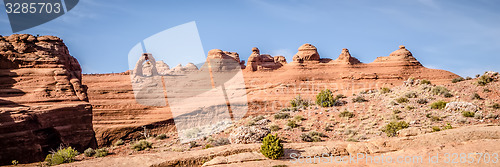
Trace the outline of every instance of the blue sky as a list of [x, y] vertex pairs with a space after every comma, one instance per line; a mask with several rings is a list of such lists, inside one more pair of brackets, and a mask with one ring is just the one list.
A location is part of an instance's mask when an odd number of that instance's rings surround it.
[[[322, 58], [336, 58], [343, 48], [348, 48], [353, 56], [365, 63], [372, 62], [376, 57], [387, 56], [401, 45], [405, 45], [424, 66], [452, 71], [462, 76], [473, 76], [488, 70], [500, 71], [500, 1], [488, 0], [469, 1], [465, 0], [366, 1], [353, 1], [285, 0], [281, 1], [267, 0], [255, 0], [173, 1], [158, 0], [154, 1], [92, 0], [81, 0], [77, 6], [66, 14], [52, 21], [18, 33], [25, 33], [45, 35], [53, 35], [61, 37], [69, 48], [71, 55], [78, 59], [85, 73], [97, 73], [122, 72], [128, 69], [128, 52], [140, 41], [163, 30], [192, 21], [196, 22], [205, 55], [212, 48], [238, 52], [241, 58], [246, 60], [250, 54], [252, 47], [258, 47], [262, 53], [268, 53], [272, 55], [284, 55], [289, 62], [301, 44], [310, 43], [317, 47]], [[5, 36], [12, 34], [6, 12], [0, 12], [0, 34]]]

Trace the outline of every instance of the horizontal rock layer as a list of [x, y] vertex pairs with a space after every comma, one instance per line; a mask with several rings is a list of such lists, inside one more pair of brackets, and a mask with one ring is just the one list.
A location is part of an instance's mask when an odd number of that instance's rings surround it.
[[15, 35], [0, 37], [0, 144], [2, 148], [0, 154], [0, 164], [11, 164], [11, 160], [17, 160], [22, 163], [40, 161], [44, 160], [49, 151], [54, 150], [61, 146], [72, 146], [81, 152], [88, 147], [97, 147], [92, 124], [92, 106], [88, 102], [87, 87], [81, 84], [81, 68], [77, 60], [69, 54], [68, 49], [60, 38], [52, 36], [43, 36], [37, 37], [30, 35]]

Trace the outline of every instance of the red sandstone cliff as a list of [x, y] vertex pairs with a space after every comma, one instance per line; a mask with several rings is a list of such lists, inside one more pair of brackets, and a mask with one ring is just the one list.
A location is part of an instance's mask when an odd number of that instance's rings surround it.
[[0, 164], [10, 164], [12, 160], [17, 160], [22, 163], [39, 161], [43, 161], [45, 157], [51, 150], [55, 150], [61, 145], [74, 147], [81, 152], [88, 147], [96, 147], [96, 141], [92, 123], [92, 106], [88, 102], [87, 87], [81, 84], [82, 77], [81, 68], [77, 60], [69, 54], [68, 49], [60, 38], [52, 36], [43, 36], [37, 37], [25, 34], [21, 35], [17, 34], [0, 38]]

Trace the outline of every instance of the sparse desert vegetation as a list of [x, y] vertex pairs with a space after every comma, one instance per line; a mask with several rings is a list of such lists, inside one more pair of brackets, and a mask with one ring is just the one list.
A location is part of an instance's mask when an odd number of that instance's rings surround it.
[[282, 142], [277, 135], [273, 135], [269, 134], [263, 139], [260, 151], [265, 157], [272, 159], [277, 159], [284, 155], [284, 150]]
[[73, 149], [72, 147], [68, 147], [64, 148], [60, 147], [57, 151], [53, 152], [50, 154], [46, 156], [45, 161], [48, 166], [57, 165], [65, 163], [69, 163], [74, 161], [76, 156], [79, 154], [77, 150]]

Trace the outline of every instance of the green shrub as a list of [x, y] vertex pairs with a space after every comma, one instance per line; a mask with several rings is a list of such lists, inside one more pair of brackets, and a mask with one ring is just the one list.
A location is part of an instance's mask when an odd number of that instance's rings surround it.
[[346, 141], [351, 142], [359, 142], [359, 140], [353, 138], [349, 138], [347, 139], [346, 140]]
[[442, 128], [444, 129], [452, 129], [453, 128], [450, 123], [446, 123], [448, 124]]
[[433, 127], [432, 128], [432, 132], [436, 132], [441, 131], [440, 127], [436, 126], [435, 126]]
[[273, 132], [277, 131], [281, 129], [279, 126], [280, 125], [272, 125], [268, 128]]
[[482, 99], [479, 94], [475, 93], [474, 93], [472, 97], [472, 100], [482, 100]]
[[450, 92], [449, 91], [447, 88], [441, 86], [437, 86], [432, 89], [432, 93], [435, 95], [443, 95]]
[[19, 162], [17, 160], [13, 160], [11, 161], [12, 165], [17, 166]]
[[291, 128], [295, 128], [299, 126], [298, 125], [295, 120], [288, 120], [287, 125], [287, 126]]
[[486, 88], [485, 89], [484, 87], [483, 92], [487, 93], [491, 92], [491, 90]]
[[446, 98], [450, 98], [454, 96], [450, 93], [448, 92], [447, 92], [442, 95]]
[[309, 106], [309, 102], [303, 99], [302, 99], [300, 95], [299, 95], [290, 101], [290, 105], [293, 107], [307, 107]]
[[300, 109], [296, 107], [292, 107], [290, 108], [283, 108], [282, 107], [281, 112], [294, 111], [294, 112], [299, 110]]
[[338, 100], [339, 99], [346, 98], [346, 96], [342, 94], [338, 94], [335, 98]]
[[284, 155], [284, 150], [282, 142], [277, 135], [273, 135], [269, 134], [265, 137], [264, 136], [262, 143], [260, 151], [265, 157], [272, 159], [277, 159]]
[[389, 93], [392, 91], [388, 88], [384, 87], [380, 89], [380, 92], [383, 94]]
[[336, 100], [333, 96], [333, 93], [328, 89], [324, 89], [326, 90], [322, 90], [316, 97], [316, 104], [322, 107], [331, 107], [335, 105]]
[[432, 108], [430, 109], [444, 109], [446, 106], [447, 102], [443, 101], [436, 101], [438, 102], [431, 103], [430, 107]]
[[87, 157], [92, 157], [96, 152], [94, 149], [90, 148], [89, 148], [84, 151], [84, 155]]
[[437, 116], [431, 116], [430, 119], [431, 117], [431, 121], [441, 121], [442, 120], [441, 117]]
[[290, 114], [288, 113], [278, 113], [274, 115], [274, 118], [277, 119], [286, 119], [290, 118]]
[[45, 162], [47, 162], [47, 165], [56, 165], [64, 163], [69, 163], [74, 161], [75, 156], [76, 156], [79, 154], [77, 150], [76, 150], [71, 147], [66, 147], [68, 148], [59, 148], [56, 152], [52, 152], [52, 153], [46, 156]]
[[211, 144], [206, 144], [203, 149], [207, 149], [213, 147]]
[[302, 121], [306, 119], [302, 116], [300, 115], [299, 115], [298, 115], [294, 117], [294, 120], [297, 121]]
[[157, 136], [156, 139], [161, 140], [166, 139], [167, 138], [166, 134], [161, 134]]
[[193, 148], [198, 146], [197, 142], [195, 141], [190, 141], [189, 144], [189, 148]]
[[401, 120], [402, 119], [398, 114], [394, 114], [391, 116], [391, 120]]
[[249, 120], [246, 124], [246, 126], [251, 126], [255, 125], [255, 121], [253, 120]]
[[421, 80], [420, 84], [429, 84], [430, 86], [431, 82], [431, 81], [423, 79], [424, 80]]
[[483, 75], [477, 79], [476, 83], [481, 86], [484, 86], [491, 82], [493, 82], [493, 78], [489, 77], [491, 76], [485, 75]]
[[452, 83], [455, 83], [460, 82], [466, 80], [464, 78], [460, 77], [452, 79]]
[[416, 109], [416, 107], [408, 105], [408, 106], [405, 107], [405, 109], [410, 110]]
[[344, 112], [339, 113], [339, 117], [353, 118], [355, 115], [353, 112], [349, 112], [347, 109], [343, 111]]
[[124, 144], [124, 141], [121, 139], [117, 140], [113, 145], [115, 146], [119, 146]]
[[362, 102], [366, 102], [369, 101], [365, 99], [361, 96], [357, 96], [357, 97], [352, 99], [353, 102], [362, 103]]
[[382, 131], [386, 133], [388, 137], [391, 137], [396, 136], [397, 131], [404, 129], [409, 127], [408, 123], [404, 122], [406, 121], [395, 122], [397, 121], [393, 121], [386, 125]]
[[152, 143], [148, 141], [144, 140], [139, 140], [141, 141], [136, 142], [131, 145], [131, 149], [138, 151], [141, 151], [147, 149], [152, 148]]
[[405, 94], [405, 97], [410, 98], [416, 98], [417, 96], [415, 92], [409, 92]]
[[473, 79], [472, 78], [468, 76], [464, 79], [469, 80]]
[[418, 99], [417, 102], [419, 104], [426, 104], [429, 102], [425, 99]]
[[256, 117], [252, 120], [256, 122], [261, 120], [265, 119], [265, 117], [261, 115], [260, 115]]
[[286, 165], [273, 165], [275, 166], [271, 166], [274, 167], [289, 167]]
[[500, 109], [500, 104], [498, 103], [496, 103], [492, 105], [491, 108], [496, 109]]
[[410, 101], [408, 99], [404, 97], [399, 97], [401, 98], [397, 98], [396, 101], [398, 103], [406, 103]]
[[322, 133], [314, 131], [312, 131], [308, 133], [304, 133], [300, 135], [301, 140], [307, 142], [322, 142], [321, 137], [328, 137]]
[[104, 148], [99, 149], [95, 150], [95, 152], [94, 156], [97, 157], [104, 157], [108, 155], [108, 150]]
[[474, 117], [475, 113], [476, 112], [467, 111], [463, 111], [462, 114], [464, 117]]

